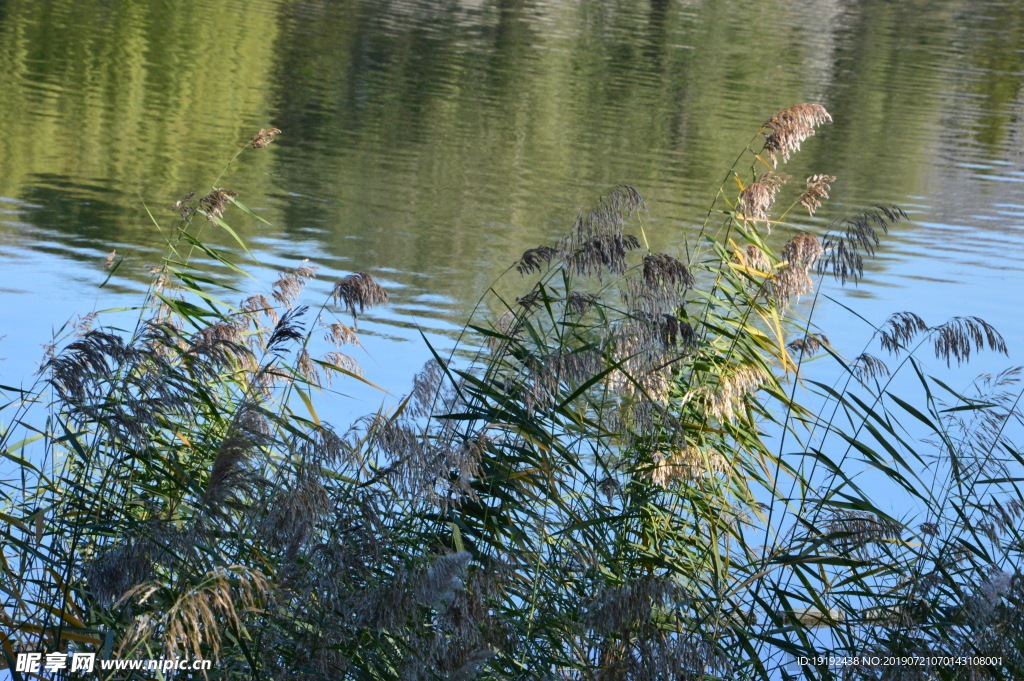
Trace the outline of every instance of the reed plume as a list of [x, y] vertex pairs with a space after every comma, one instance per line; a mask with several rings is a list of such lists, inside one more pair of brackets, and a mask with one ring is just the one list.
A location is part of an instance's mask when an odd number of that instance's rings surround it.
[[806, 103], [789, 107], [781, 110], [769, 119], [763, 126], [763, 134], [765, 138], [765, 151], [776, 166], [778, 161], [777, 155], [781, 155], [784, 162], [788, 162], [791, 155], [800, 149], [801, 143], [814, 134], [817, 127], [827, 122], [832, 122], [832, 118], [822, 105]]

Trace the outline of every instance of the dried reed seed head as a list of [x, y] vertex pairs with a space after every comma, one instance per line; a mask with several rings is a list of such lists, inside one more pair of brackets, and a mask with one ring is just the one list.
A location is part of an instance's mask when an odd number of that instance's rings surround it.
[[649, 287], [673, 287], [690, 288], [695, 284], [695, 280], [687, 267], [677, 259], [667, 254], [662, 253], [645, 256], [643, 263], [643, 280]]
[[808, 333], [802, 338], [796, 339], [788, 344], [788, 348], [795, 352], [800, 352], [806, 355], [813, 354], [819, 351], [821, 347], [830, 345], [828, 338], [823, 334]]
[[276, 128], [272, 128], [268, 129], [260, 129], [259, 132], [250, 139], [250, 143], [253, 148], [266, 148], [273, 140], [276, 135], [281, 134], [281, 130]]
[[417, 597], [420, 602], [436, 608], [444, 606], [454, 598], [456, 593], [462, 589], [465, 583], [467, 570], [472, 560], [472, 555], [465, 551], [460, 551], [449, 555], [437, 557], [417, 585]]
[[747, 186], [741, 193], [737, 206], [739, 217], [744, 220], [765, 221], [768, 226], [769, 212], [774, 204], [776, 195], [780, 188], [789, 180], [791, 176], [779, 174], [769, 171], [761, 176], [757, 181]]
[[799, 200], [800, 204], [807, 210], [810, 216], [813, 216], [815, 211], [821, 206], [821, 201], [829, 198], [830, 185], [836, 180], [836, 176], [824, 175], [819, 174], [808, 177], [806, 181], [806, 187]]
[[330, 366], [326, 368], [324, 379], [325, 384], [330, 385], [333, 381], [335, 371], [334, 367], [339, 368], [350, 374], [360, 377], [364, 376], [363, 370], [356, 359], [344, 353], [333, 351], [325, 354], [323, 361]]
[[104, 263], [104, 269], [111, 269], [114, 264], [116, 256], [116, 249], [113, 249], [110, 254], [106, 256]]
[[899, 541], [902, 537], [904, 529], [903, 525], [893, 520], [883, 519], [872, 513], [860, 512], [839, 512], [833, 514], [825, 520], [825, 535], [831, 537], [830, 541], [838, 550], [848, 550], [863, 547], [869, 544], [888, 541]]
[[546, 297], [540, 289], [535, 289], [522, 296], [516, 298], [516, 302], [524, 311], [527, 315], [545, 304]]
[[766, 296], [774, 302], [779, 308], [786, 308], [794, 297], [798, 298], [804, 295], [810, 294], [813, 290], [814, 286], [806, 268], [790, 264], [783, 266], [776, 270], [774, 274], [766, 279], [763, 289]]
[[370, 274], [362, 272], [357, 272], [338, 281], [333, 290], [333, 295], [336, 301], [343, 305], [344, 309], [352, 314], [354, 318], [363, 313], [365, 309], [388, 303], [389, 297], [384, 288], [374, 280]]
[[203, 197], [199, 200], [199, 206], [205, 213], [210, 220], [221, 218], [228, 203], [234, 198], [238, 196], [237, 192], [220, 188], [216, 188], [208, 194]]
[[235, 426], [229, 435], [225, 437], [220, 446], [212, 467], [202, 501], [205, 508], [214, 516], [224, 516], [228, 509], [242, 508], [246, 496], [252, 494], [263, 480], [256, 472], [249, 467], [249, 459], [257, 444], [251, 434]]
[[295, 369], [302, 378], [314, 385], [320, 385], [321, 381], [320, 372], [318, 366], [313, 360], [305, 348], [299, 350], [296, 360]]
[[582, 604], [584, 611], [581, 618], [584, 624], [599, 634], [635, 636], [639, 634], [652, 634], [656, 628], [653, 618], [655, 612], [674, 607], [688, 599], [689, 595], [682, 587], [663, 577], [645, 577], [621, 584], [605, 584], [596, 589], [596, 595]]
[[769, 382], [770, 376], [766, 370], [758, 366], [750, 364], [742, 364], [728, 369], [720, 376], [718, 386], [704, 385], [690, 390], [683, 396], [682, 405], [694, 402], [704, 407], [709, 415], [724, 423], [731, 421], [744, 412], [746, 398], [762, 387], [765, 383]]
[[640, 312], [634, 316], [642, 325], [637, 329], [636, 325], [632, 325], [636, 333], [649, 337], [655, 337], [664, 347], [679, 345], [691, 347], [697, 342], [696, 333], [687, 321], [679, 319], [675, 314], [653, 314]]
[[938, 524], [929, 522], [925, 522], [920, 524], [919, 529], [921, 533], [926, 536], [938, 536], [940, 529]]
[[770, 261], [762, 249], [755, 245], [749, 243], [745, 248], [742, 254], [738, 253], [736, 255], [745, 258], [747, 267], [763, 272], [770, 272], [772, 268]]
[[632, 314], [645, 314], [658, 315], [668, 313], [675, 314], [685, 303], [685, 289], [673, 286], [666, 286], [659, 284], [653, 286], [648, 284], [644, 279], [631, 276], [623, 277], [620, 294], [628, 312]]
[[[253, 316], [258, 313], [262, 313], [275, 325], [279, 321], [279, 317], [273, 303], [265, 295], [259, 294], [254, 294], [241, 302], [239, 308], [241, 312], [248, 316]], [[254, 318], [252, 323], [258, 328], [258, 324]]]
[[559, 249], [548, 246], [542, 246], [525, 251], [517, 263], [516, 268], [519, 273], [524, 276], [533, 272], [543, 272], [546, 267], [549, 266], [552, 260], [561, 256]]
[[790, 239], [784, 247], [782, 256], [790, 265], [794, 265], [808, 269], [814, 264], [823, 252], [822, 244], [819, 238], [810, 234], [800, 234]]
[[446, 374], [446, 366], [444, 366], [435, 359], [431, 359], [425, 363], [422, 369], [413, 377], [413, 390], [411, 396], [412, 412], [415, 417], [429, 416], [438, 397]]
[[267, 350], [274, 354], [281, 355], [286, 349], [289, 343], [302, 340], [304, 336], [304, 327], [299, 320], [306, 312], [308, 308], [304, 306], [290, 309], [283, 314], [275, 326], [267, 342]]
[[887, 366], [882, 360], [867, 353], [863, 353], [854, 360], [852, 365], [852, 369], [855, 376], [862, 381], [885, 378], [889, 376], [890, 372]]
[[906, 213], [897, 206], [876, 205], [873, 209], [866, 210], [856, 216], [840, 221], [824, 240], [824, 257], [819, 261], [818, 272], [831, 274], [845, 284], [847, 278], [857, 282], [863, 275], [863, 256], [873, 256], [880, 242], [879, 231], [887, 234], [889, 226], [907, 218]]
[[612, 234], [598, 234], [579, 243], [574, 248], [572, 244], [567, 244], [567, 248], [562, 249], [564, 266], [572, 273], [582, 276], [596, 276], [600, 279], [602, 274], [606, 271], [616, 275], [622, 275], [626, 270], [628, 264], [626, 258], [628, 252], [640, 248], [640, 242], [634, 235]]
[[605, 369], [601, 350], [594, 348], [566, 348], [549, 354], [530, 358], [527, 363], [534, 381], [534, 395], [545, 394], [553, 396], [558, 393], [560, 383], [564, 383], [573, 388], [587, 382]]
[[91, 312], [83, 316], [78, 318], [72, 326], [78, 336], [81, 336], [90, 331], [91, 331], [98, 318], [98, 312]]
[[590, 311], [599, 301], [598, 296], [591, 294], [587, 294], [574, 291], [569, 293], [566, 302], [566, 307], [570, 314], [583, 315]]
[[1002, 502], [997, 501], [984, 507], [987, 516], [993, 519], [996, 526], [1000, 532], [1005, 533], [1008, 531], [1016, 529], [1019, 525], [1019, 521], [1024, 517], [1024, 504], [1016, 499], [1009, 499]]
[[[198, 585], [187, 587], [171, 606], [163, 608], [156, 612], [147, 612], [137, 618], [122, 639], [118, 654], [140, 642], [155, 637], [164, 642], [164, 654], [169, 658], [182, 657], [182, 652], [198, 659], [210, 655], [203, 649], [208, 646], [214, 658], [218, 658], [222, 643], [221, 632], [227, 629], [246, 635], [241, 613], [256, 611], [258, 604], [271, 598], [272, 588], [270, 580], [260, 572], [243, 566], [233, 565], [206, 573]], [[164, 586], [158, 582], [149, 582], [138, 587], [122, 597], [121, 601], [132, 599], [139, 608]]]
[[629, 185], [619, 185], [612, 189], [608, 194], [604, 204], [613, 211], [620, 215], [629, 215], [641, 211], [646, 211], [647, 207], [643, 198], [637, 189]]
[[878, 332], [882, 348], [893, 354], [907, 348], [908, 344], [920, 333], [927, 331], [928, 327], [922, 318], [913, 312], [905, 311], [892, 314], [881, 327]]
[[122, 595], [150, 578], [153, 570], [155, 546], [147, 540], [134, 539], [108, 547], [84, 566], [85, 578], [90, 590], [101, 603], [111, 603], [119, 599]]
[[500, 336], [487, 336], [486, 342], [489, 349], [492, 353], [502, 352], [507, 348], [510, 343], [518, 343], [521, 339], [523, 330], [522, 319], [511, 310], [506, 310], [494, 321], [493, 331]]
[[652, 481], [659, 486], [668, 488], [673, 482], [683, 481], [688, 482], [693, 482], [718, 473], [727, 473], [731, 468], [729, 461], [716, 450], [709, 448], [700, 448], [692, 446], [688, 446], [664, 452], [659, 452], [653, 457]]
[[821, 105], [805, 103], [782, 109], [765, 123], [763, 133], [765, 137], [765, 150], [776, 166], [778, 161], [777, 154], [781, 155], [784, 162], [788, 161], [792, 153], [798, 151], [802, 142], [815, 134], [816, 127], [833, 120], [830, 115]]
[[972, 351], [982, 351], [986, 346], [991, 350], [1007, 355], [1007, 347], [1005, 341], [995, 328], [982, 319], [973, 317], [955, 317], [934, 329], [936, 333], [934, 347], [936, 358], [947, 360], [947, 367], [955, 359], [959, 365], [969, 360]]
[[182, 219], [187, 220], [195, 212], [195, 208], [190, 204], [195, 197], [195, 192], [189, 192], [176, 202], [171, 208], [172, 210], [180, 215]]
[[561, 240], [557, 250], [561, 257], [563, 265], [569, 272], [583, 276], [596, 275], [599, 279], [605, 270], [619, 275], [625, 272], [627, 266], [625, 254], [640, 247], [639, 241], [635, 236], [622, 234], [623, 217], [645, 208], [644, 201], [635, 188], [624, 185], [614, 188], [592, 211], [579, 213], [573, 228], [571, 236]]
[[272, 296], [277, 302], [286, 307], [290, 308], [306, 286], [309, 280], [315, 277], [318, 267], [306, 264], [310, 260], [304, 259], [299, 267], [283, 272], [274, 284], [272, 290]]
[[317, 522], [326, 516], [331, 507], [330, 497], [325, 487], [311, 475], [302, 474], [287, 487], [279, 487], [277, 491], [269, 497], [266, 503], [266, 513], [260, 522], [260, 530], [263, 535], [281, 546], [286, 547], [292, 555], [311, 536]]
[[597, 485], [597, 490], [604, 495], [608, 503], [610, 504], [618, 493], [621, 488], [621, 483], [610, 475], [603, 478]]

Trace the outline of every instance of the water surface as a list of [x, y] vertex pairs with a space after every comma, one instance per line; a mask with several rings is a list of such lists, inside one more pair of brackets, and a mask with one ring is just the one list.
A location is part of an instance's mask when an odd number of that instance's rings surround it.
[[[360, 322], [366, 353], [358, 355], [370, 379], [396, 393], [405, 390], [412, 372], [429, 356], [419, 331], [446, 348], [490, 283], [526, 248], [555, 242], [579, 211], [616, 183], [637, 186], [650, 206], [643, 223], [654, 247], [676, 253], [701, 220], [727, 167], [765, 119], [781, 107], [807, 101], [822, 103], [835, 117], [783, 170], [798, 180], [816, 172], [837, 175], [831, 202], [802, 227], [821, 232], [832, 217], [878, 202], [901, 204], [914, 220], [893, 230], [862, 284], [830, 293], [876, 322], [895, 310], [914, 309], [933, 325], [953, 315], [977, 314], [997, 325], [1018, 351], [1024, 332], [1017, 301], [1023, 288], [1024, 165], [1021, 160], [1024, 62], [1024, 8], [1017, 2], [906, 2], [814, 0], [628, 0], [601, 2], [501, 0], [428, 1], [12, 0], [0, 3], [0, 325], [0, 380], [10, 385], [29, 375], [53, 329], [79, 313], [136, 302], [163, 244], [144, 207], [169, 225], [169, 205], [187, 191], [205, 191], [248, 137], [263, 126], [285, 131], [269, 149], [244, 154], [219, 181], [274, 224], [272, 228], [236, 213], [231, 221], [265, 265], [256, 278], [269, 283], [277, 270], [308, 258], [322, 269], [309, 300], [318, 301], [335, 279], [353, 271], [370, 272], [391, 290], [393, 304]], [[838, 305], [824, 305], [817, 319], [854, 354], [868, 332]], [[114, 249], [128, 258], [111, 283], [98, 293], [105, 257]], [[379, 397], [353, 387], [359, 413]]]

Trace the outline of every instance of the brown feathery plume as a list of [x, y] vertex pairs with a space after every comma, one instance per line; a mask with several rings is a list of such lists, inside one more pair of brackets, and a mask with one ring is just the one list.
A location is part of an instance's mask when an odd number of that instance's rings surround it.
[[357, 272], [338, 281], [333, 290], [333, 295], [336, 301], [341, 303], [347, 311], [351, 313], [354, 319], [366, 309], [385, 304], [390, 300], [386, 291], [367, 273]]
[[686, 393], [681, 401], [684, 405], [692, 400], [705, 407], [710, 415], [722, 422], [732, 421], [737, 415], [743, 412], [746, 397], [768, 382], [769, 376], [763, 368], [750, 364], [744, 364], [730, 369], [719, 378], [719, 384], [716, 389], [709, 385], [702, 386]]
[[660, 404], [666, 402], [672, 386], [669, 377], [674, 364], [683, 359], [680, 350], [685, 351], [696, 342], [696, 334], [690, 325], [674, 315], [638, 312], [620, 324], [615, 334], [612, 359], [618, 365], [607, 374], [606, 383], [613, 392], [632, 394], [638, 390]]
[[545, 297], [540, 290], [535, 289], [522, 296], [516, 298], [516, 303], [522, 307], [527, 314], [538, 308], [544, 304]]
[[981, 318], [973, 317], [955, 317], [934, 329], [936, 333], [934, 345], [936, 357], [947, 361], [948, 367], [954, 358], [959, 365], [968, 360], [973, 350], [981, 351], [987, 343], [988, 349], [1007, 355], [1007, 347], [1005, 341], [995, 328]]
[[327, 326], [327, 332], [325, 335], [325, 339], [339, 348], [345, 345], [360, 345], [356, 332], [350, 327], [342, 323], [338, 322]]
[[819, 174], [808, 177], [806, 183], [806, 187], [799, 200], [800, 204], [807, 210], [810, 216], [813, 216], [815, 211], [821, 206], [821, 200], [829, 198], [830, 184], [836, 180], [835, 176]]
[[906, 311], [892, 314], [878, 330], [882, 348], [893, 354], [906, 348], [908, 344], [917, 334], [928, 330], [928, 326], [921, 317], [912, 312]]
[[599, 279], [604, 271], [620, 275], [625, 272], [627, 252], [640, 248], [640, 242], [635, 236], [622, 234], [623, 218], [646, 208], [643, 199], [635, 188], [624, 185], [615, 188], [592, 210], [578, 215], [570, 237], [562, 239], [557, 250], [561, 255], [564, 267], [570, 272], [583, 276], [596, 275]]
[[599, 302], [598, 296], [591, 294], [586, 294], [574, 291], [569, 294], [566, 303], [566, 308], [572, 314], [581, 315], [585, 314]]
[[[324, 362], [361, 378], [364, 374], [362, 369], [357, 360], [347, 354], [332, 351], [327, 353], [324, 357]], [[332, 382], [336, 371], [328, 366], [329, 371], [325, 372], [324, 381], [329, 386]]]
[[890, 376], [890, 371], [883, 361], [867, 353], [863, 353], [854, 360], [852, 367], [853, 373], [859, 380], [864, 381], [871, 380], [877, 378], [884, 378]]
[[830, 273], [844, 284], [848, 278], [857, 281], [863, 274], [863, 254], [873, 256], [880, 242], [878, 229], [887, 234], [889, 226], [907, 218], [906, 212], [896, 206], [877, 205], [874, 208], [838, 222], [838, 229], [831, 232], [826, 236], [823, 248], [825, 255], [819, 262], [818, 272]]
[[869, 544], [886, 541], [897, 541], [901, 539], [904, 529], [903, 525], [895, 521], [881, 518], [874, 514], [859, 512], [839, 512], [831, 515], [825, 522], [825, 536], [829, 537], [831, 543], [838, 551], [847, 552], [861, 548]]
[[325, 516], [331, 505], [328, 493], [321, 483], [308, 473], [302, 473], [288, 488], [280, 489], [266, 501], [266, 512], [260, 523], [260, 532], [275, 544], [285, 548], [288, 556], [294, 558], [299, 548], [312, 533], [318, 521]]
[[[248, 612], [256, 612], [260, 603], [268, 599], [271, 589], [271, 581], [260, 572], [244, 566], [233, 565], [206, 573], [201, 582], [176, 598], [173, 605], [160, 613], [144, 613], [133, 622], [121, 644], [117, 654], [132, 648], [137, 643], [155, 635], [162, 636], [166, 658], [178, 658], [184, 652], [197, 659], [204, 657], [203, 642], [209, 645], [215, 659], [219, 656], [223, 631], [230, 628], [236, 638], [248, 638], [242, 616]], [[140, 608], [155, 594], [167, 590], [166, 586], [159, 582], [150, 582], [132, 589], [119, 600], [115, 607], [131, 600]]]
[[435, 359], [431, 359], [425, 363], [422, 369], [413, 377], [412, 404], [411, 413], [415, 416], [428, 416], [433, 408], [443, 384], [446, 374], [446, 367]]
[[767, 297], [774, 301], [777, 306], [784, 308], [789, 304], [792, 298], [808, 294], [813, 290], [813, 283], [806, 269], [797, 265], [791, 264], [781, 267], [765, 281], [764, 290]]
[[[255, 294], [240, 302], [239, 310], [247, 315], [252, 315], [261, 311], [275, 326], [279, 319], [275, 307], [267, 297], [261, 294]], [[254, 318], [254, 325], [259, 327]]]
[[529, 273], [534, 272], [542, 272], [545, 266], [549, 265], [552, 260], [560, 255], [560, 251], [556, 248], [548, 246], [539, 246], [541, 247], [526, 250], [516, 265], [516, 268], [519, 273], [524, 276]]
[[202, 210], [209, 220], [213, 221], [222, 217], [227, 204], [238, 195], [237, 192], [220, 188], [215, 188], [212, 192], [201, 198], [199, 202], [200, 209]]
[[281, 304], [290, 308], [310, 279], [315, 278], [318, 267], [305, 264], [310, 261], [304, 258], [299, 267], [283, 273], [273, 285], [272, 296]]
[[106, 258], [104, 264], [104, 269], [109, 269], [113, 266], [116, 256], [116, 249], [111, 251], [111, 252]]
[[808, 272], [822, 253], [822, 244], [817, 237], [807, 234], [801, 234], [789, 240], [783, 250], [784, 265], [780, 266], [764, 283], [764, 293], [780, 307], [786, 307], [792, 298], [813, 292], [813, 283]]
[[133, 588], [150, 578], [154, 563], [154, 545], [149, 541], [134, 539], [109, 547], [86, 564], [85, 569], [86, 582], [90, 590], [100, 602], [111, 603]]
[[808, 333], [802, 338], [796, 339], [789, 343], [787, 347], [794, 352], [800, 352], [806, 355], [814, 354], [819, 351], [821, 347], [830, 345], [828, 338], [823, 334]]
[[808, 234], [800, 234], [790, 239], [784, 247], [782, 255], [783, 259], [792, 265], [796, 265], [807, 270], [812, 267], [823, 252], [821, 241], [816, 236]]
[[278, 355], [284, 352], [286, 346], [289, 342], [302, 340], [304, 336], [304, 328], [298, 320], [304, 315], [308, 308], [304, 306], [289, 310], [280, 318], [267, 342], [267, 350]]
[[305, 380], [314, 385], [320, 385], [321, 379], [319, 370], [317, 365], [307, 351], [303, 348], [298, 353], [295, 367], [298, 372]]
[[79, 317], [73, 325], [73, 327], [77, 335], [81, 336], [91, 331], [98, 318], [98, 312], [91, 312], [83, 317]]
[[816, 126], [832, 121], [830, 114], [821, 105], [805, 103], [780, 110], [764, 124], [765, 150], [776, 166], [778, 161], [776, 154], [781, 154], [784, 162], [788, 161], [791, 154], [799, 150], [802, 142], [809, 137], [814, 135]]
[[643, 261], [643, 277], [646, 284], [652, 287], [674, 287], [691, 288], [695, 283], [695, 279], [685, 265], [675, 258], [666, 253], [647, 255]]
[[178, 213], [183, 219], [187, 220], [195, 211], [195, 208], [189, 204], [195, 197], [195, 192], [189, 192], [180, 199], [172, 206], [172, 210]]
[[770, 233], [769, 212], [774, 203], [777, 192], [791, 176], [775, 173], [770, 171], [761, 176], [757, 181], [747, 186], [741, 193], [737, 206], [738, 217], [743, 220], [764, 221]]
[[249, 140], [253, 148], [266, 148], [274, 139], [277, 134], [281, 134], [282, 130], [275, 128], [268, 129], [260, 129], [258, 133]]
[[456, 593], [463, 588], [466, 578], [467, 569], [472, 559], [472, 555], [464, 550], [455, 553], [437, 558], [419, 581], [416, 588], [417, 600], [422, 603], [434, 607], [440, 607], [452, 601]]
[[728, 460], [718, 452], [712, 449], [703, 450], [693, 446], [686, 446], [667, 453], [658, 452], [654, 457], [654, 467], [651, 474], [653, 482], [662, 487], [669, 487], [674, 481], [695, 481], [714, 474], [727, 472], [730, 468]]
[[772, 269], [772, 265], [762, 249], [755, 245], [749, 244], [742, 250], [737, 250], [733, 255], [733, 261], [745, 267], [765, 273], [770, 273]]
[[254, 492], [261, 478], [248, 467], [249, 456], [256, 444], [251, 434], [236, 427], [233, 433], [223, 440], [213, 465], [203, 498], [203, 504], [213, 516], [223, 516], [228, 508], [239, 508], [244, 504], [243, 495]]
[[510, 344], [517, 343], [521, 340], [523, 328], [522, 319], [511, 310], [507, 310], [494, 321], [493, 330], [498, 336], [488, 335], [486, 341], [489, 350], [493, 353], [504, 352]]

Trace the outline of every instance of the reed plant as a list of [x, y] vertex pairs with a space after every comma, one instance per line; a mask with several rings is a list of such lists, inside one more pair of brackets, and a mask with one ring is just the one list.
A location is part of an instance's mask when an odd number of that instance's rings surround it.
[[[350, 321], [389, 297], [365, 272], [346, 276], [313, 310], [298, 303], [316, 268], [307, 262], [282, 274], [270, 290], [225, 303], [243, 271], [238, 256], [201, 240], [210, 226], [237, 238], [226, 220], [233, 211], [255, 216], [232, 191], [218, 188], [179, 201], [167, 248], [133, 329], [70, 327], [28, 388], [9, 388], [0, 447], [11, 475], [2, 487], [1, 647], [14, 678], [74, 678], [69, 671], [14, 672], [17, 651], [92, 651], [102, 658], [180, 656], [217, 660], [194, 678], [675, 680], [680, 679], [1011, 679], [1023, 676], [1020, 452], [1011, 439], [1021, 424], [1015, 368], [957, 391], [927, 373], [923, 351], [958, 365], [980, 350], [1007, 352], [1002, 336], [984, 320], [962, 316], [932, 327], [911, 311], [898, 313], [874, 328], [871, 347], [848, 353], [813, 323], [824, 280], [857, 281], [891, 225], [908, 217], [896, 206], [879, 206], [836, 220], [820, 234], [797, 216], [821, 210], [834, 176], [814, 174], [794, 193], [780, 167], [831, 116], [816, 104], [784, 108], [765, 123], [729, 169], [698, 233], [676, 254], [651, 252], [642, 228], [645, 200], [633, 187], [617, 187], [578, 216], [563, 240], [527, 250], [503, 276], [521, 281], [521, 296], [502, 298], [494, 287], [465, 331], [467, 353], [433, 357], [397, 403], [337, 431], [318, 416], [317, 404], [333, 378], [367, 381], [347, 351], [359, 338]], [[916, 657], [920, 664], [831, 667], [817, 658], [831, 656]], [[907, 498], [907, 514], [895, 518], [873, 493], [881, 481]], [[265, 148], [279, 130], [263, 130], [247, 146]]]

